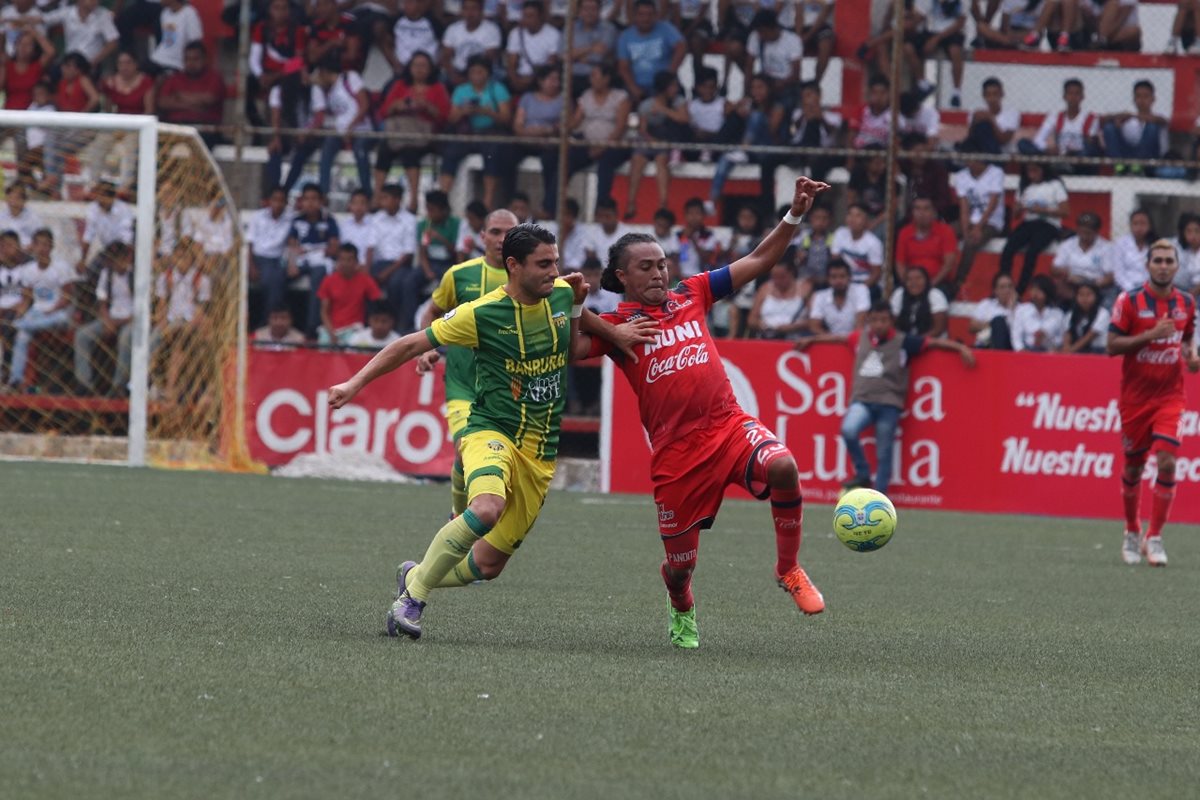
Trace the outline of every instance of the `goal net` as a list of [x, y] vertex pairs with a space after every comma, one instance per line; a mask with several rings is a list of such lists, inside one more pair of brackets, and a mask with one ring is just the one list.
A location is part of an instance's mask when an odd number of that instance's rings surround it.
[[193, 128], [161, 124], [149, 116], [4, 111], [0, 116], [0, 163], [5, 184], [0, 223], [0, 456], [123, 461], [133, 464], [249, 469], [239, 400], [244, 379], [242, 305], [241, 233], [233, 198], [208, 149]]

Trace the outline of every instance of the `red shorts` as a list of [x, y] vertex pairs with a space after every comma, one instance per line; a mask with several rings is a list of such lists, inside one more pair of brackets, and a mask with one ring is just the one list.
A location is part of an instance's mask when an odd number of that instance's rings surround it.
[[1156, 442], [1159, 447], [1173, 453], [1181, 444], [1179, 430], [1181, 417], [1185, 404], [1183, 399], [1146, 406], [1120, 407], [1123, 445], [1126, 455], [1132, 457], [1146, 454]]
[[742, 486], [759, 499], [765, 499], [769, 492], [766, 482], [766, 465], [771, 458], [787, 451], [770, 430], [754, 417], [741, 413], [709, 428], [698, 430], [668, 445], [654, 454], [652, 461], [654, 496], [658, 511], [660, 534], [665, 538], [679, 535], [694, 527], [711, 528], [721, 505], [726, 487], [732, 484]]

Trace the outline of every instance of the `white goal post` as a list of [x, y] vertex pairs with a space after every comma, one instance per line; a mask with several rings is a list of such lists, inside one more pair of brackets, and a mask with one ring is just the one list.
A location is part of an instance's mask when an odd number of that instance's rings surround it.
[[[155, 116], [43, 111], [0, 111], [0, 130], [40, 128], [48, 132], [72, 129], [97, 133], [136, 134], [137, 151], [135, 177], [136, 202], [134, 206], [133, 280], [133, 309], [130, 332], [129, 391], [127, 430], [127, 463], [131, 466], [145, 466], [147, 462], [150, 393], [152, 301], [155, 279], [156, 236], [160, 213], [159, 202], [159, 181], [160, 159], [183, 158], [199, 162], [196, 171], [215, 176], [214, 192], [224, 197], [233, 216], [235, 241], [240, 239], [240, 227], [237, 223], [236, 206], [217, 164], [195, 130], [190, 127], [161, 123]], [[246, 269], [243, 248], [237, 247], [238, 314], [241, 318], [237, 333], [235, 418], [240, 425], [243, 415], [245, 368], [245, 293]], [[163, 191], [172, 189], [172, 182], [179, 179], [179, 171], [165, 172]], [[198, 146], [181, 149], [171, 143], [190, 139]], [[167, 147], [167, 153], [160, 155], [160, 132]], [[183, 167], [190, 171], [192, 165], [184, 163]]]

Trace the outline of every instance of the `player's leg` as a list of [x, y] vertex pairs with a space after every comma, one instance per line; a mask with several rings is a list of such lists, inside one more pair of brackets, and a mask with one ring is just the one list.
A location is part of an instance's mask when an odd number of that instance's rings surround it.
[[446, 404], [446, 418], [449, 430], [454, 443], [455, 457], [450, 476], [451, 481], [452, 514], [456, 516], [462, 513], [466, 509], [468, 500], [461, 448], [461, 437], [469, 418], [471, 403], [465, 400], [450, 399]]
[[1152, 436], [1156, 453], [1157, 473], [1153, 494], [1151, 516], [1143, 549], [1150, 566], [1166, 566], [1167, 558], [1162, 542], [1161, 535], [1175, 497], [1176, 489], [1175, 473], [1176, 463], [1176, 452], [1181, 443], [1178, 436], [1181, 405], [1160, 410], [1155, 416]]
[[699, 645], [694, 596], [692, 590], [692, 577], [697, 562], [700, 524], [696, 524], [683, 533], [663, 538], [665, 557], [660, 567], [660, 573], [667, 589], [669, 600], [669, 635], [671, 644], [682, 649], [696, 649]]
[[1122, 559], [1126, 564], [1135, 565], [1141, 562], [1142, 523], [1140, 516], [1140, 502], [1142, 490], [1142, 476], [1150, 446], [1153, 442], [1151, 421], [1150, 417], [1139, 409], [1121, 409], [1121, 417], [1124, 463], [1121, 479], [1122, 483], [1122, 498], [1125, 517], [1122, 551]]

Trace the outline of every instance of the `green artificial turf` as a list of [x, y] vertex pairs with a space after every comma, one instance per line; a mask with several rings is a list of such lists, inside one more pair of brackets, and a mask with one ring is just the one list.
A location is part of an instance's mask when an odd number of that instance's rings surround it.
[[399, 560], [420, 557], [449, 504], [446, 487], [411, 487], [94, 467], [0, 463], [0, 798], [264, 797], [543, 798], [1188, 797], [1200, 787], [1200, 549], [1194, 527], [1168, 529], [1169, 569], [1127, 568], [1119, 560], [1120, 524], [905, 511], [893, 542], [875, 554], [854, 554], [831, 537], [828, 508], [809, 508], [802, 560], [829, 603], [825, 615], [805, 619], [771, 580], [774, 552], [767, 508], [731, 501], [701, 545], [697, 586], [701, 649], [689, 653], [670, 650], [654, 508], [647, 499], [553, 493], [531, 537], [496, 584], [435, 593], [420, 643], [385, 638], [382, 625]]

